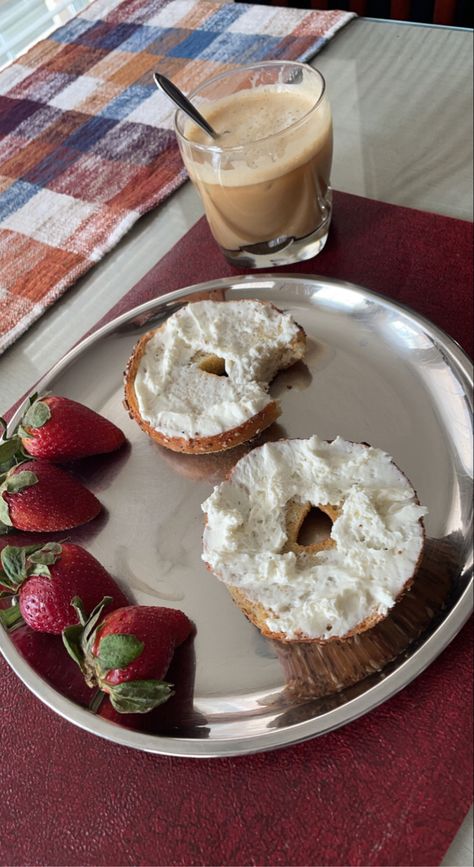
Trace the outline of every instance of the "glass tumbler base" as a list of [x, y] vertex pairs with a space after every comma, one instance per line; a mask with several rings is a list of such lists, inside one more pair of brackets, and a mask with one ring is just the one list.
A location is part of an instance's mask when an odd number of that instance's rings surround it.
[[235, 266], [253, 269], [260, 269], [291, 264], [313, 258], [322, 251], [327, 241], [331, 219], [331, 206], [327, 210], [326, 220], [311, 234], [299, 239], [291, 238], [285, 238], [232, 250], [221, 249], [226, 259]]

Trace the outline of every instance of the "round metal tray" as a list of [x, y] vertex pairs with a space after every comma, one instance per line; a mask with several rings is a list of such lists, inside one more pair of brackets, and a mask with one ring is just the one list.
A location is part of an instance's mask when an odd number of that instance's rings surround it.
[[[196, 638], [181, 653], [172, 671], [177, 687], [176, 697], [150, 715], [118, 718], [77, 681], [76, 671], [56, 637], [24, 635], [25, 626], [8, 632], [0, 628], [0, 647], [9, 664], [37, 697], [75, 725], [118, 743], [155, 753], [196, 757], [235, 755], [280, 747], [327, 732], [362, 715], [404, 687], [435, 659], [461, 628], [472, 608], [470, 575], [472, 527], [472, 371], [467, 357], [448, 336], [417, 314], [359, 286], [328, 279], [263, 275], [223, 279], [190, 287], [149, 302], [125, 314], [82, 341], [45, 376], [37, 388], [69, 396], [106, 415], [125, 431], [130, 444], [118, 454], [81, 462], [75, 470], [105, 506], [103, 516], [67, 535], [90, 550], [139, 603], [180, 606], [196, 623]], [[270, 391], [281, 400], [282, 416], [264, 438], [319, 436], [364, 441], [387, 451], [409, 478], [428, 509], [426, 556], [412, 590], [398, 603], [383, 624], [356, 639], [319, 648], [287, 647], [264, 639], [233, 604], [224, 586], [206, 570], [201, 560], [202, 503], [242, 453], [242, 448], [214, 456], [179, 455], [156, 446], [128, 417], [122, 405], [122, 373], [137, 338], [195, 296], [231, 299], [260, 297], [291, 313], [309, 335], [306, 359], [275, 378]], [[38, 658], [30, 647], [38, 640]]]

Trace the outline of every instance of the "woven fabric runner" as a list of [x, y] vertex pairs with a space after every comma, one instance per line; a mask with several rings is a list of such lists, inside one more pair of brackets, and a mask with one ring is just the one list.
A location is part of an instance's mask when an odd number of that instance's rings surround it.
[[309, 60], [354, 14], [335, 10], [323, 12], [196, 0], [99, 0], [0, 73], [0, 353], [20, 335], [76, 280], [111, 249], [142, 214], [157, 206], [186, 180], [173, 130], [173, 107], [153, 83], [152, 72], [158, 69], [188, 93], [203, 80], [230, 67], [266, 59]]

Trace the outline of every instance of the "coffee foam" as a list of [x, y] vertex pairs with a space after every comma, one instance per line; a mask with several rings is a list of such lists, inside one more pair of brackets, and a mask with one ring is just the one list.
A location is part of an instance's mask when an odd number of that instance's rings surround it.
[[[225, 131], [222, 137], [222, 151], [193, 151], [193, 163], [188, 166], [192, 179], [203, 183], [234, 187], [270, 181], [292, 171], [307, 162], [326, 146], [331, 136], [331, 113], [328, 101], [324, 96], [318, 105], [314, 107], [314, 94], [308, 91], [295, 92], [273, 87], [267, 87], [256, 90], [248, 90], [220, 99], [208, 106], [200, 106], [202, 113], [215, 129]], [[209, 145], [209, 137], [191, 122], [185, 126], [185, 137], [194, 143]], [[243, 145], [241, 151], [235, 149]]]

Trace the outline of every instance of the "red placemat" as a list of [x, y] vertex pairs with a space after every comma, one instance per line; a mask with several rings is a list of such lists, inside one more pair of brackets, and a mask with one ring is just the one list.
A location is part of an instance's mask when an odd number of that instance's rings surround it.
[[[449, 647], [417, 680], [382, 706], [344, 728], [308, 742], [274, 752], [232, 759], [194, 760], [158, 757], [129, 750], [86, 734], [55, 715], [32, 696], [3, 662], [0, 731], [3, 747], [3, 790], [0, 858], [4, 864], [93, 865], [439, 865], [472, 800], [472, 629], [468, 625]], [[326, 250], [311, 262], [281, 270], [329, 275], [358, 282], [408, 304], [429, 317], [468, 348], [472, 319], [472, 253], [470, 224], [337, 193], [333, 230]], [[236, 273], [220, 256], [203, 220], [117, 305], [108, 317], [156, 295], [198, 281]]]
[[[335, 191], [334, 196], [334, 217], [327, 244], [323, 252], [312, 260], [271, 270], [276, 273], [297, 273], [328, 276], [357, 283], [411, 307], [428, 318], [458, 341], [467, 353], [471, 354], [472, 342], [473, 286], [473, 228], [471, 223], [439, 215], [393, 205]], [[199, 282], [249, 272], [229, 265], [218, 250], [203, 217], [185, 237], [102, 319], [102, 323], [140, 303], [170, 291]]]

